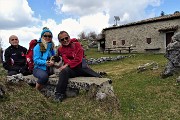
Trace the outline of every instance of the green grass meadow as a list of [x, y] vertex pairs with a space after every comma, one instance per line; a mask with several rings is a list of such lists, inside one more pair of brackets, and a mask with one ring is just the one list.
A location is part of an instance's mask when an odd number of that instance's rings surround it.
[[[36, 90], [25, 83], [20, 83], [16, 85], [12, 85], [6, 84], [5, 78], [6, 74], [5, 70], [1, 70], [0, 75], [0, 82], [6, 86], [7, 93], [4, 99], [0, 99], [0, 120], [180, 120], [180, 87], [176, 80], [176, 78], [180, 75], [178, 72], [172, 76], [165, 79], [161, 79], [160, 75], [166, 65], [167, 61], [163, 54], [136, 54], [132, 57], [127, 58], [117, 61], [113, 61], [104, 63], [97, 65], [90, 65], [90, 67], [96, 71], [103, 71], [107, 73], [107, 77], [111, 79], [113, 88], [116, 96], [119, 101], [120, 105], [118, 105], [118, 102], [109, 99], [102, 101], [97, 101], [93, 99], [88, 99], [86, 91], [81, 91], [77, 97], [72, 98], [68, 98], [61, 103], [54, 102], [50, 99], [46, 98]], [[85, 52], [87, 58], [98, 58], [104, 56], [116, 56], [120, 54], [115, 53], [110, 54], [97, 52], [95, 49], [91, 49]], [[148, 70], [141, 72], [137, 73], [137, 67], [140, 65], [152, 62], [158, 62], [158, 69], [154, 70]], [[122, 55], [131, 55], [129, 54], [121, 54]]]

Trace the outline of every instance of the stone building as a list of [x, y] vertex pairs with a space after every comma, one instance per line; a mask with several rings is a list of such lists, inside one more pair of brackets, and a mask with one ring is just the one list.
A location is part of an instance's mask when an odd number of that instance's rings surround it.
[[103, 38], [100, 39], [101, 43], [103, 39], [104, 39], [105, 43], [105, 48], [112, 48], [122, 46], [132, 46], [130, 45], [136, 46], [135, 48], [137, 52], [142, 53], [143, 53], [151, 51], [159, 53], [165, 53], [166, 47], [171, 41], [171, 37], [177, 32], [180, 32], [180, 14], [179, 12], [175, 12], [174, 14], [165, 15], [158, 17], [147, 19], [136, 22], [131, 23], [118, 26], [115, 26], [103, 29], [102, 33], [104, 34], [104, 38]]

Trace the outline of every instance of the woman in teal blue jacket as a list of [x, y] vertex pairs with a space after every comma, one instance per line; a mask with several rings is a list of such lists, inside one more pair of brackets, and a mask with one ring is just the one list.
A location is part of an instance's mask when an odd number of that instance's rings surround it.
[[50, 73], [49, 69], [48, 69], [49, 67], [54, 65], [53, 63], [48, 61], [51, 56], [55, 55], [54, 44], [52, 40], [53, 36], [52, 32], [48, 29], [44, 29], [41, 34], [41, 36], [40, 40], [39, 40], [37, 45], [34, 47], [33, 52], [33, 56], [34, 66], [33, 75], [37, 78], [38, 78], [37, 82], [36, 83], [36, 89], [41, 90], [43, 87], [48, 81]]

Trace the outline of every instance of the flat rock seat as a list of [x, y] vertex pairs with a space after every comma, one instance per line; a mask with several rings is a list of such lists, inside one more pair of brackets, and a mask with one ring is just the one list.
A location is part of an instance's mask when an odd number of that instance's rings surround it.
[[[68, 85], [69, 88], [72, 88], [84, 90], [88, 91], [89, 98], [90, 97], [95, 97], [97, 99], [102, 99], [108, 96], [114, 96], [114, 93], [112, 85], [111, 86], [112, 80], [108, 78], [86, 77], [76, 77], [74, 78], [70, 78]], [[46, 96], [52, 96], [54, 94], [56, 85], [57, 85], [58, 81], [58, 76], [57, 76], [54, 74], [49, 77], [49, 82], [45, 89], [46, 89]], [[35, 84], [37, 80], [33, 75], [24, 76], [20, 75], [14, 75], [13, 77], [9, 78], [9, 82], [10, 80], [14, 80], [10, 82], [17, 81], [24, 81], [29, 84]]]

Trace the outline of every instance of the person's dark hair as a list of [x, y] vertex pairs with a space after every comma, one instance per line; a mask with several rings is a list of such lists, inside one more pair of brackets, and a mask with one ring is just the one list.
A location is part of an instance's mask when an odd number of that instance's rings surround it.
[[64, 34], [62, 33], [66, 33], [68, 36], [69, 37], [70, 37], [68, 33], [65, 31], [60, 31], [58, 35], [58, 40], [60, 40], [59, 35]]

